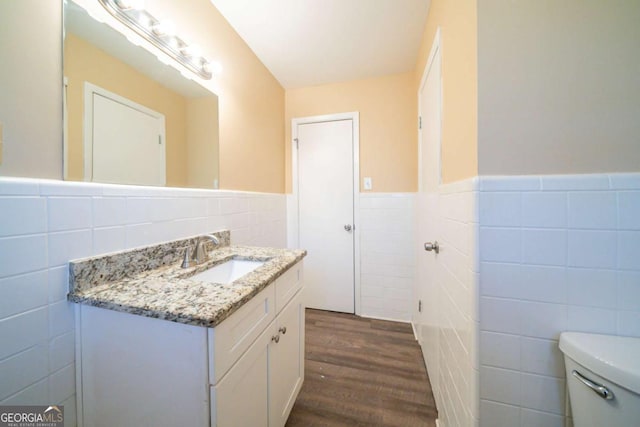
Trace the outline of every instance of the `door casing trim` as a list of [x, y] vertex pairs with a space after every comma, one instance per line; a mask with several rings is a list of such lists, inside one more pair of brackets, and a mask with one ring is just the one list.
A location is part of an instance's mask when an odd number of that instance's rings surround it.
[[299, 248], [299, 214], [298, 181], [299, 177], [298, 170], [298, 160], [296, 142], [298, 135], [298, 125], [305, 124], [347, 120], [352, 120], [353, 164], [353, 203], [354, 245], [354, 311], [356, 315], [361, 315], [360, 253], [360, 177], [359, 154], [359, 111], [295, 118], [291, 122], [291, 155], [292, 179], [292, 194], [287, 207], [287, 243], [289, 248]]

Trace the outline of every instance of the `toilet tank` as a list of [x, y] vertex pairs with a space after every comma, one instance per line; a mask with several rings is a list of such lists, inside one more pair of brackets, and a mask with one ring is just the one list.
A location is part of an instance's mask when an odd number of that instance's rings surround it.
[[564, 355], [570, 404], [575, 427], [640, 427], [640, 338], [569, 332], [561, 333], [559, 346]]

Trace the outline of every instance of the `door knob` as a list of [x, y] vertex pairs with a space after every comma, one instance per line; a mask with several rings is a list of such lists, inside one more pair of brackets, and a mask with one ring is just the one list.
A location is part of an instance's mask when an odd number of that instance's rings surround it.
[[347, 232], [351, 232], [352, 231], [352, 227], [351, 224], [346, 224], [345, 226], [344, 224], [344, 228]]
[[286, 326], [282, 327], [280, 327], [279, 329], [279, 333], [280, 331], [283, 335], [286, 334], [287, 330]]
[[436, 254], [440, 253], [439, 252], [439, 245], [437, 241], [432, 242], [426, 242], [424, 245], [424, 249], [427, 251], [435, 251]]
[[273, 336], [272, 335], [271, 340], [274, 341], [276, 343], [278, 343], [280, 339], [280, 335], [278, 334]]

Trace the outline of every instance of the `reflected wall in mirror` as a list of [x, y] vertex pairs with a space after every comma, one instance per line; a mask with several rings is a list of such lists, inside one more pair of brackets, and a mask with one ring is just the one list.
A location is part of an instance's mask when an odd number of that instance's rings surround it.
[[218, 97], [196, 82], [187, 78], [175, 68], [159, 61], [157, 56], [142, 47], [134, 45], [122, 34], [109, 25], [95, 21], [79, 3], [69, 0], [64, 3], [64, 19], [65, 136], [64, 140], [65, 178], [69, 180], [129, 184], [200, 188], [218, 188], [219, 155], [218, 108]]

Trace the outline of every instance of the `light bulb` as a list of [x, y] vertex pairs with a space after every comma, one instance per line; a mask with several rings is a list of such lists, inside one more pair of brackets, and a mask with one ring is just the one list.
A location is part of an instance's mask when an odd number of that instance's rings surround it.
[[130, 9], [140, 10], [144, 9], [145, 3], [144, 5], [144, 0], [115, 0], [115, 2], [120, 9], [123, 10], [132, 10]]
[[201, 53], [201, 48], [197, 45], [193, 44], [195, 45], [186, 45], [181, 48], [180, 51], [184, 56], [191, 57], [195, 57], [202, 56]]
[[163, 20], [158, 22], [152, 26], [152, 30], [156, 35], [161, 36], [171, 37], [175, 35], [175, 25], [172, 21], [168, 20]]
[[211, 71], [214, 73], [212, 74], [218, 75], [222, 73], [223, 69], [222, 64], [218, 61], [213, 61], [210, 65]]

